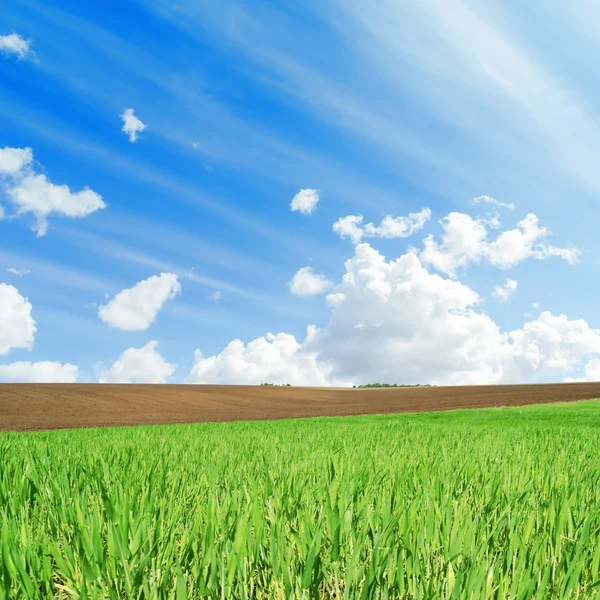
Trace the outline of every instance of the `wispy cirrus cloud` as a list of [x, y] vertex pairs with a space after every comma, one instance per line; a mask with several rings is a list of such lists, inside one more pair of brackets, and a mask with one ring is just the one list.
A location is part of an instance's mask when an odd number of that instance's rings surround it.
[[[292, 98], [300, 108], [373, 148], [380, 163], [425, 188], [449, 196], [466, 193], [494, 176], [499, 188], [524, 194], [544, 188], [544, 197], [560, 198], [558, 188], [565, 187], [565, 176], [584, 193], [596, 194], [600, 187], [600, 176], [596, 167], [600, 154], [600, 127], [594, 105], [595, 93], [573, 78], [579, 69], [557, 69], [566, 53], [549, 52], [549, 45], [532, 48], [532, 40], [507, 24], [517, 11], [512, 3], [500, 5], [485, 1], [474, 6], [462, 0], [434, 0], [399, 2], [384, 0], [375, 11], [359, 0], [303, 3], [301, 20], [271, 5], [261, 5], [250, 13], [242, 2], [208, 0], [199, 5], [191, 0], [179, 2], [176, 11], [167, 0], [153, 0], [145, 5], [193, 37], [211, 37], [214, 44], [254, 65], [263, 81]], [[528, 15], [533, 23], [558, 24], [566, 46], [578, 47], [582, 30], [589, 30], [589, 22], [581, 24], [581, 11], [570, 5], [563, 11], [550, 10]], [[591, 35], [587, 53], [593, 50]], [[591, 4], [586, 10], [599, 12]]]

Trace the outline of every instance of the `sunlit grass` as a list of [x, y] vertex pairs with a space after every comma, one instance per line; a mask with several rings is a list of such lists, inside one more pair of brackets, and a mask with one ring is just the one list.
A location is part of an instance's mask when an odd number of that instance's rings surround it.
[[253, 598], [471, 598], [600, 598], [600, 401], [569, 404], [408, 415], [58, 431], [32, 434], [0, 433], [0, 598], [222, 599]]

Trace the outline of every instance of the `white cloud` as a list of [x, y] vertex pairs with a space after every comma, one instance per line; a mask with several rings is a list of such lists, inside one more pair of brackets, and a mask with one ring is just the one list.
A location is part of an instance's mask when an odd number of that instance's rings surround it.
[[128, 134], [129, 140], [132, 143], [136, 142], [138, 138], [138, 133], [146, 129], [147, 125], [142, 122], [139, 118], [135, 116], [133, 108], [128, 108], [120, 115], [124, 123], [122, 131]]
[[11, 34], [0, 36], [0, 52], [6, 55], [16, 55], [18, 59], [22, 60], [23, 59], [29, 58], [35, 61], [35, 55], [31, 48], [31, 40], [27, 40], [15, 32]]
[[5, 216], [5, 211], [2, 205], [0, 205], [0, 220], [3, 220]]
[[332, 228], [335, 233], [339, 234], [341, 238], [348, 238], [355, 243], [359, 243], [364, 234], [363, 230], [361, 226], [363, 219], [363, 215], [348, 215], [348, 216], [340, 218], [334, 223]]
[[347, 299], [343, 293], [329, 293], [325, 299], [327, 304], [332, 308], [338, 306], [343, 303]]
[[322, 274], [314, 273], [310, 267], [303, 267], [298, 270], [290, 283], [290, 288], [293, 295], [300, 297], [306, 297], [321, 294], [331, 288], [333, 284]]
[[[318, 363], [314, 355], [304, 351], [304, 347], [316, 333], [315, 327], [309, 326], [304, 344], [300, 344], [293, 335], [284, 333], [270, 334], [256, 339], [246, 345], [239, 339], [233, 340], [220, 354], [205, 359], [198, 348], [194, 355], [194, 364], [187, 378], [187, 383], [232, 383], [253, 385], [265, 382], [280, 384], [289, 383], [293, 385], [329, 385], [331, 381], [328, 368]], [[348, 382], [338, 382], [339, 386]]]
[[158, 313], [166, 301], [175, 297], [182, 290], [176, 274], [171, 273], [162, 273], [139, 282], [133, 288], [121, 290], [108, 304], [100, 306], [98, 312], [99, 318], [110, 326], [126, 331], [140, 331], [147, 330], [154, 322]]
[[0, 283], [0, 355], [5, 355], [12, 349], [20, 348], [29, 350], [33, 347], [34, 337], [36, 330], [35, 322], [31, 315], [32, 305], [27, 299], [22, 296], [14, 286], [3, 283]]
[[472, 199], [472, 204], [478, 204], [480, 203], [492, 205], [498, 208], [504, 208], [511, 211], [515, 209], [515, 205], [512, 203], [504, 203], [497, 200], [496, 199], [486, 195], [483, 195]]
[[48, 226], [47, 218], [51, 213], [55, 213], [72, 218], [83, 218], [106, 206], [100, 195], [89, 188], [85, 188], [79, 192], [73, 193], [67, 185], [57, 185], [52, 183], [42, 174], [34, 174], [30, 173], [23, 178], [14, 186], [7, 190], [8, 196], [17, 207], [17, 214], [33, 213], [37, 219], [37, 223], [34, 229], [39, 237], [46, 234]]
[[600, 358], [596, 357], [591, 359], [585, 366], [584, 371], [585, 374], [581, 377], [575, 378], [565, 378], [564, 381], [569, 382], [600, 382]]
[[310, 215], [315, 209], [320, 199], [318, 190], [310, 189], [301, 189], [293, 198], [290, 205], [292, 211], [298, 211], [304, 214]]
[[499, 285], [495, 286], [492, 294], [495, 299], [502, 301], [507, 302], [513, 294], [517, 289], [518, 285], [517, 281], [513, 279], [507, 278], [503, 286]]
[[423, 250], [419, 254], [421, 261], [425, 264], [454, 278], [457, 269], [475, 263], [486, 261], [500, 269], [508, 269], [530, 258], [541, 260], [554, 256], [562, 258], [571, 264], [577, 262], [580, 251], [575, 248], [556, 248], [545, 241], [550, 234], [546, 227], [539, 227], [539, 220], [535, 214], [529, 214], [517, 224], [514, 229], [501, 232], [494, 241], [488, 241], [486, 225], [483, 221], [474, 219], [467, 214], [452, 212], [441, 221], [444, 232], [441, 243], [436, 242], [432, 234], [425, 238]]
[[37, 232], [38, 237], [45, 235], [48, 227], [48, 218], [52, 213], [72, 218], [83, 218], [98, 210], [103, 209], [106, 205], [99, 194], [88, 188], [73, 193], [67, 185], [59, 185], [51, 183], [44, 174], [38, 174], [33, 171], [33, 155], [30, 148], [21, 149], [6, 147], [0, 150], [0, 175], [5, 178], [4, 190], [7, 197], [16, 208], [16, 216], [31, 213], [36, 217], [37, 222], [33, 229]]
[[410, 236], [422, 228], [431, 217], [431, 209], [425, 208], [420, 211], [415, 213], [411, 213], [407, 216], [392, 217], [391, 215], [385, 216], [382, 220], [380, 225], [376, 226], [372, 223], [368, 223], [362, 228], [363, 215], [351, 215], [338, 219], [333, 225], [333, 231], [339, 234], [343, 238], [348, 238], [355, 243], [359, 243], [364, 237], [395, 238], [405, 238]]
[[584, 360], [600, 353], [600, 330], [591, 329], [587, 322], [545, 312], [515, 331], [505, 332], [487, 315], [479, 309], [481, 298], [473, 289], [459, 282], [428, 271], [415, 253], [409, 252], [390, 262], [368, 244], [362, 243], [356, 246], [355, 256], [345, 263], [346, 273], [325, 300], [332, 309], [329, 325], [319, 330], [311, 327], [305, 341], [301, 343], [286, 332], [259, 338], [245, 345], [241, 340], [234, 340], [221, 353], [205, 358], [200, 351], [196, 352], [194, 366], [188, 378], [190, 382], [217, 383], [259, 383], [263, 381], [301, 385], [343, 385], [382, 381], [401, 383], [465, 384], [530, 381], [550, 376], [566, 375]]
[[539, 373], [547, 376], [569, 372], [578, 365], [582, 359], [591, 355], [600, 353], [600, 329], [591, 329], [584, 319], [570, 320], [566, 315], [554, 315], [544, 310], [536, 320], [526, 323], [521, 329], [511, 332], [509, 336], [512, 343], [512, 349], [517, 371], [521, 376], [528, 379]]
[[210, 299], [217, 301], [222, 298], [222, 294], [220, 291], [216, 291], [210, 295]]
[[7, 271], [8, 272], [16, 276], [21, 277], [22, 277], [31, 273], [31, 270], [27, 269], [8, 268]]
[[0, 175], [5, 176], [11, 176], [18, 175], [23, 169], [31, 164], [33, 160], [33, 154], [31, 148], [17, 148], [5, 147], [0, 149]]
[[0, 381], [18, 382], [27, 383], [73, 383], [77, 381], [79, 373], [78, 367], [69, 363], [64, 364], [49, 361], [31, 362], [20, 361], [0, 366]]
[[99, 383], [164, 383], [173, 373], [178, 366], [167, 363], [158, 350], [158, 342], [153, 340], [141, 348], [130, 348], [124, 351], [119, 358], [108, 371], [104, 372]]
[[538, 302], [533, 302], [532, 304], [532, 308], [536, 310], [538, 310], [540, 308], [541, 304]]
[[425, 208], [416, 213], [410, 213], [406, 216], [393, 217], [389, 215], [384, 218], [378, 228], [371, 223], [366, 224], [364, 230], [364, 236], [369, 237], [394, 238], [404, 238], [413, 235], [416, 231], [420, 230], [431, 217], [431, 209]]

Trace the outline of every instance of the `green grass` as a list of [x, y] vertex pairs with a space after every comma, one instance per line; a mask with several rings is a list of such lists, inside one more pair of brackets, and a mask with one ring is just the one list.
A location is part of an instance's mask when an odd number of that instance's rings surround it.
[[358, 598], [518, 598], [523, 599], [600, 598], [600, 401], [570, 404], [409, 415], [59, 431], [28, 434], [0, 433], [0, 598], [223, 599]]

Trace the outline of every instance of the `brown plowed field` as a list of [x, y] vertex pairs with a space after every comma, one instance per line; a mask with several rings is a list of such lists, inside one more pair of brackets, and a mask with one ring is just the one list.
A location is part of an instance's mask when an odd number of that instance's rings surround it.
[[180, 423], [372, 414], [380, 414], [521, 405], [600, 398], [600, 383], [448, 387], [377, 389], [335, 389], [331, 388], [189, 385], [56, 384], [0, 384], [0, 430], [35, 430], [124, 425]]

